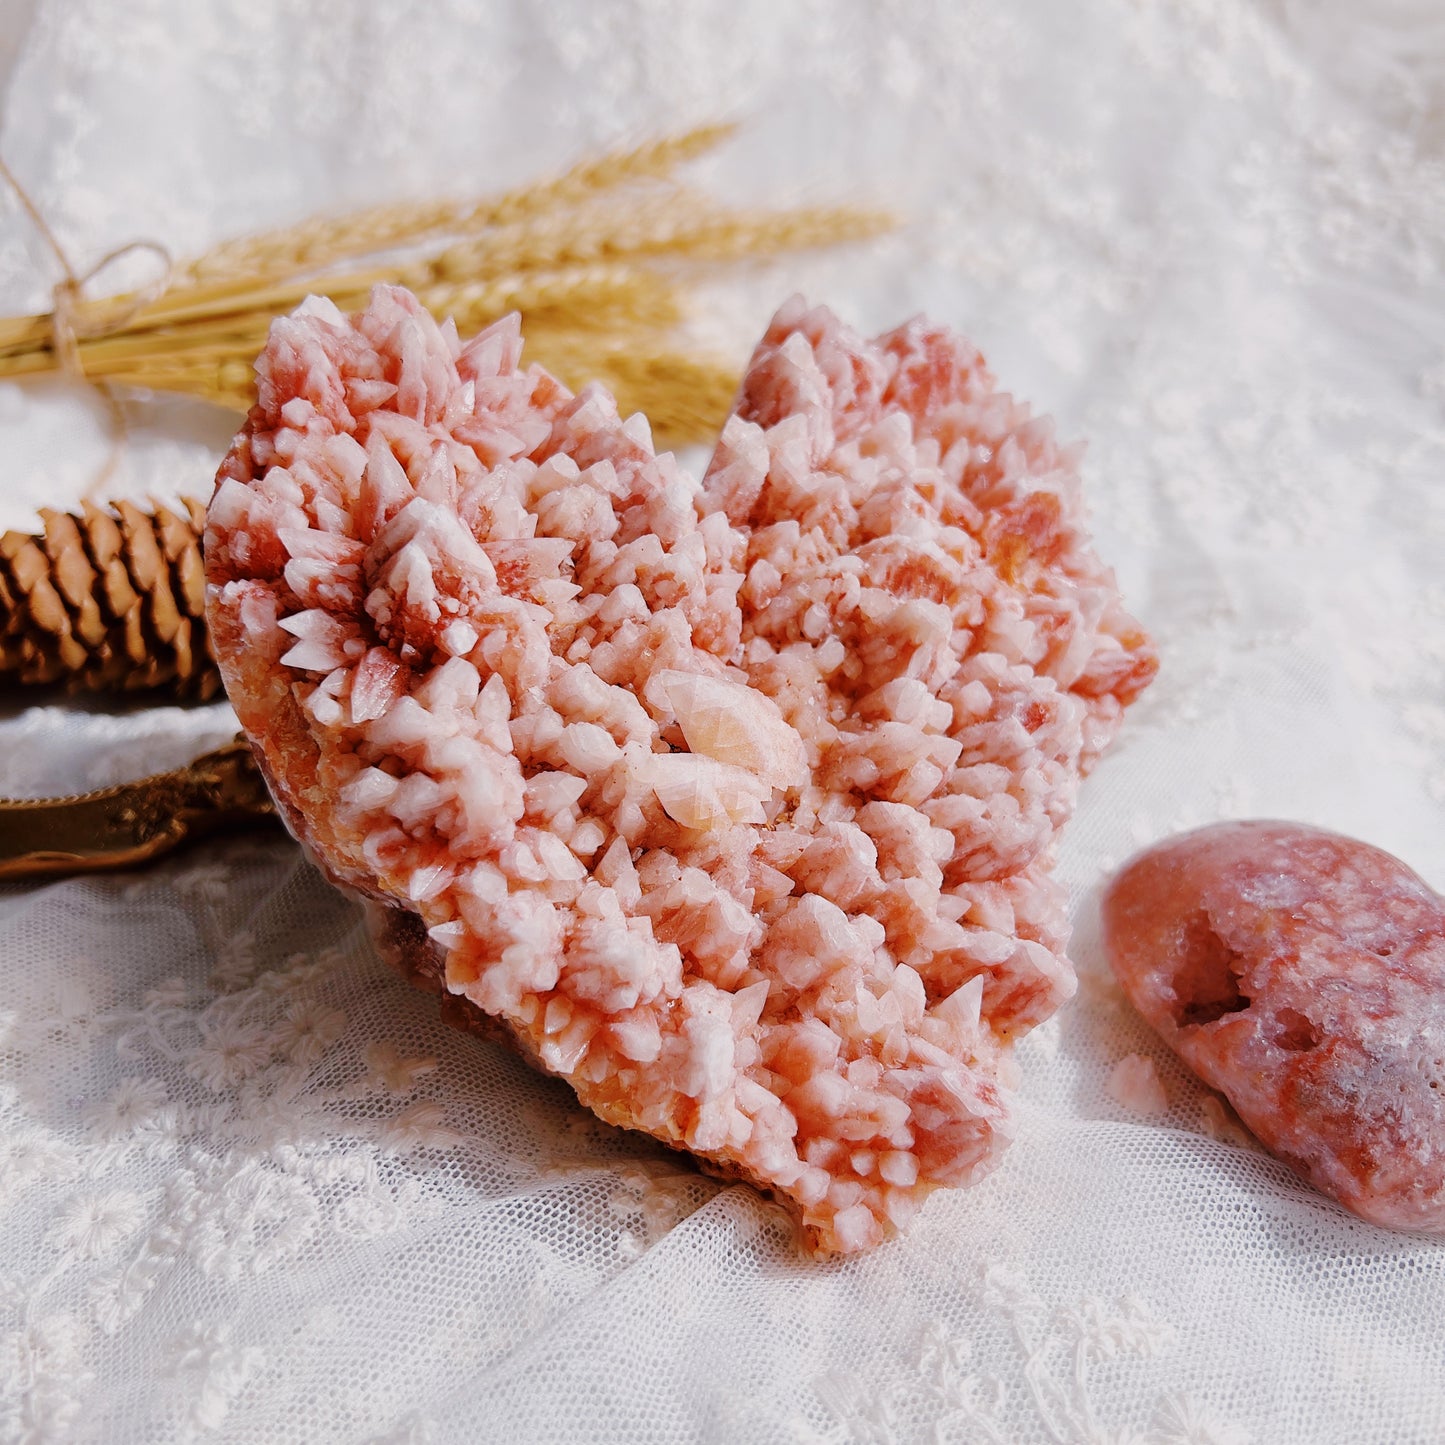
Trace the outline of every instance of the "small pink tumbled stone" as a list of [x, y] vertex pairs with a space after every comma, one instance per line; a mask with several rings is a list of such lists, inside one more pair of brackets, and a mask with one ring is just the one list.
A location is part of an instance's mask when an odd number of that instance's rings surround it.
[[1138, 855], [1112, 880], [1103, 902], [1104, 943], [1111, 965], [1132, 1002], [1181, 1058], [1209, 1085], [1220, 1090], [1268, 1149], [1357, 1215], [1379, 1225], [1445, 1234], [1445, 901], [1400, 861], [1375, 847], [1322, 830], [1281, 821], [1219, 823], [1169, 840]]

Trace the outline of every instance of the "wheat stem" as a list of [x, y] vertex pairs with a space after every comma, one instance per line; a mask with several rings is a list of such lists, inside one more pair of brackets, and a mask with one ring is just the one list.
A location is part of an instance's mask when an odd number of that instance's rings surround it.
[[185, 268], [179, 279], [200, 281], [210, 276], [274, 276], [328, 265], [339, 259], [397, 247], [445, 232], [509, 225], [561, 205], [575, 205], [592, 196], [634, 181], [664, 179], [686, 162], [719, 145], [736, 130], [734, 123], [717, 123], [580, 162], [553, 179], [530, 184], [492, 199], [399, 203], [357, 211], [341, 217], [327, 217], [218, 245]]
[[[265, 307], [283, 311], [310, 291], [330, 289], [319, 282], [283, 284], [299, 273], [316, 271], [342, 260], [414, 244], [439, 235], [513, 226], [562, 206], [574, 206], [629, 183], [663, 180], [682, 164], [715, 147], [735, 131], [734, 124], [700, 126], [684, 134], [585, 161], [554, 178], [486, 200], [399, 203], [311, 221], [226, 242], [174, 271], [166, 295], [138, 312], [131, 325], [139, 328], [192, 317]], [[47, 345], [52, 331], [48, 313], [0, 320], [0, 352]], [[82, 331], [132, 298], [124, 296], [79, 304], [75, 317]], [[395, 267], [360, 273], [370, 281], [395, 279]]]
[[671, 334], [681, 319], [690, 269], [871, 237], [892, 224], [891, 218], [862, 208], [809, 207], [777, 212], [728, 212], [680, 187], [676, 168], [726, 139], [733, 127], [714, 125], [582, 162], [551, 179], [491, 198], [384, 205], [229, 241], [172, 271], [163, 295], [146, 301], [140, 293], [81, 301], [70, 309], [59, 349], [52, 315], [0, 318], [0, 378], [53, 373], [64, 350], [91, 380], [189, 394], [242, 410], [255, 399], [252, 364], [274, 319], [313, 294], [329, 296], [343, 312], [360, 308], [377, 283], [406, 284], [437, 317], [451, 315], [464, 333], [476, 330], [514, 309], [524, 315], [529, 359], [541, 361], [574, 387], [596, 378], [608, 383], [624, 408], [646, 410], [659, 436], [701, 436], [723, 420], [736, 382], [735, 368], [682, 353]]

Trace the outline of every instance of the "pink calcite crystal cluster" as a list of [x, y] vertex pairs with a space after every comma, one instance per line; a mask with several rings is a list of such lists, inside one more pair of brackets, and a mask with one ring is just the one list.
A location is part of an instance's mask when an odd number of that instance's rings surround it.
[[929, 1190], [978, 1179], [1009, 1139], [1010, 1042], [1072, 993], [1063, 899], [1047, 870], [1079, 780], [1155, 670], [1154, 654], [1083, 535], [1074, 455], [994, 383], [976, 350], [920, 320], [868, 344], [826, 312], [790, 302], [762, 340], [703, 483], [688, 478], [598, 387], [574, 396], [538, 367], [523, 370], [515, 317], [463, 344], [404, 291], [384, 288], [352, 319], [315, 300], [275, 325], [258, 366], [259, 401], [220, 472], [206, 540], [209, 622], [231, 697], [291, 826], [335, 881], [370, 898], [383, 950], [478, 1026], [499, 1032], [608, 1121], [647, 1132], [771, 1193], [795, 1211], [817, 1251], [856, 1252], [906, 1225]]
[[1262, 1143], [1320, 1189], [1372, 1223], [1445, 1234], [1445, 901], [1399, 860], [1360, 841], [1302, 825], [1254, 820], [1217, 824], [1167, 840], [1133, 859], [1109, 886], [1103, 908], [1106, 948], [1123, 988], [1150, 1024], [1205, 1082], [1222, 1091]]

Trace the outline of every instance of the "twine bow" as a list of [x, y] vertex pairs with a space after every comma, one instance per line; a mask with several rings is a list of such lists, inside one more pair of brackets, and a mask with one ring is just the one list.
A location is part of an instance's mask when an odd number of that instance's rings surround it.
[[[171, 254], [162, 243], [146, 239], [133, 240], [109, 251], [93, 266], [82, 274], [76, 275], [52, 237], [46, 237], [66, 274], [52, 289], [51, 345], [64, 372], [74, 380], [86, 380], [80, 349], [80, 341], [113, 334], [125, 328], [146, 307], [161, 297], [168, 288], [173, 264]], [[147, 251], [159, 257], [163, 267], [161, 275], [146, 287], [125, 297], [105, 315], [85, 319], [80, 312], [85, 301], [84, 288], [114, 263], [128, 255]]]
[[[0, 172], [64, 273], [52, 289], [52, 308], [49, 315], [51, 349], [63, 373], [73, 381], [89, 384], [105, 401], [112, 423], [112, 450], [90, 490], [98, 488], [112, 472], [130, 429], [122, 405], [109, 384], [86, 376], [81, 349], [83, 340], [103, 337], [123, 330], [138, 314], [162, 296], [169, 287], [175, 261], [163, 243], [148, 239], [131, 240], [109, 251], [84, 273], [77, 272], [63, 246], [24, 186], [1, 156]], [[145, 287], [131, 293], [100, 314], [87, 316], [86, 286], [124, 256], [147, 251], [162, 260], [161, 274]]]

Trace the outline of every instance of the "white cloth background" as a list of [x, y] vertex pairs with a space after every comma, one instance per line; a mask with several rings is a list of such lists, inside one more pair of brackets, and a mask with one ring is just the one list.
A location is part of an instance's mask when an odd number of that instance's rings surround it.
[[[1023, 4], [752, 0], [401, 4], [263, 0], [1, 4], [2, 149], [81, 266], [137, 235], [188, 253], [219, 237], [347, 203], [512, 184], [597, 145], [736, 114], [747, 129], [699, 178], [730, 199], [881, 199], [910, 213], [910, 229], [870, 248], [780, 263], [713, 289], [700, 327], [740, 358], [776, 302], [795, 288], [878, 330], [921, 308], [970, 332], [1009, 385], [1091, 440], [1086, 475], [1099, 544], [1164, 655], [1162, 675], [1085, 791], [1060, 863], [1075, 905], [1081, 996], [1025, 1044], [1021, 1135], [998, 1173], [976, 1189], [933, 1199], [910, 1238], [841, 1265], [800, 1261], [772, 1209], [600, 1124], [504, 1053], [455, 1033], [374, 958], [355, 913], [279, 838], [236, 839], [131, 877], [0, 888], [0, 1440], [966, 1442], [970, 1445], [1361, 1445], [1445, 1440], [1445, 1247], [1358, 1224], [1245, 1142], [1132, 1015], [1106, 977], [1093, 924], [1098, 885], [1139, 844], [1221, 815], [1291, 816], [1368, 837], [1445, 886], [1445, 26], [1437, 0], [1029, 0]], [[179, 760], [229, 732], [226, 709], [109, 711], [9, 698], [0, 717], [0, 793], [66, 791]], [[53, 385], [0, 388], [1, 521], [24, 524], [37, 500], [71, 501], [104, 455], [103, 411], [85, 395]], [[205, 490], [227, 431], [202, 408], [138, 404], [118, 487]], [[55, 270], [10, 197], [0, 197], [0, 306], [41, 307]], [[1156, 1060], [1172, 1105], [1159, 1119], [1131, 1116], [1104, 1088], [1112, 1066], [1132, 1050]]]

